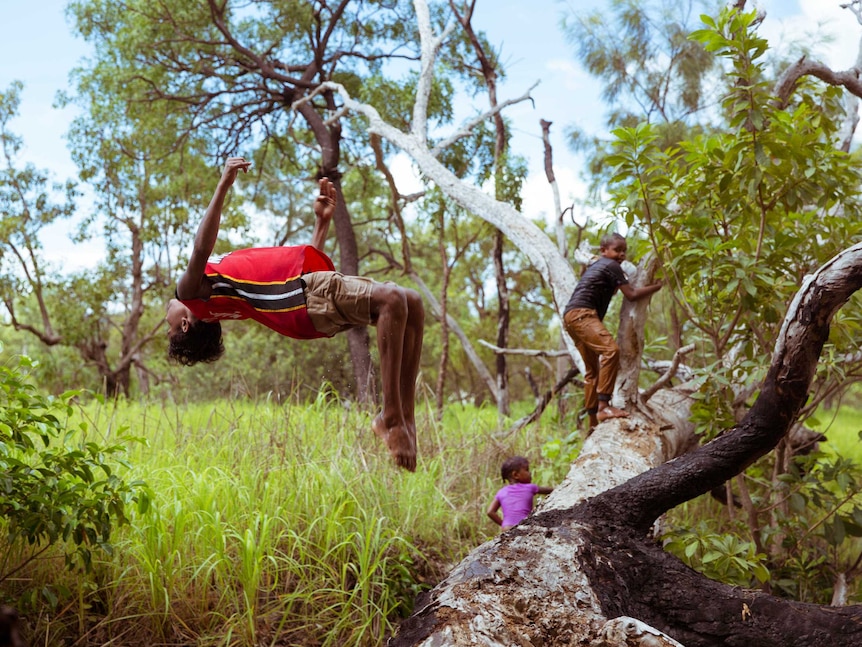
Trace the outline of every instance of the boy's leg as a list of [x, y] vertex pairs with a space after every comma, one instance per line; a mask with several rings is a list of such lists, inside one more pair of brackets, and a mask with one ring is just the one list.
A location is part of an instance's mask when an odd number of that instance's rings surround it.
[[607, 419], [630, 416], [627, 412], [610, 405], [619, 368], [619, 348], [615, 341], [603, 324], [599, 321], [593, 332], [596, 340], [594, 347], [600, 355], [599, 379], [597, 384], [598, 404], [597, 421], [601, 422]]
[[[417, 337], [415, 321], [411, 320], [411, 327], [408, 333], [409, 310], [407, 292], [393, 283], [375, 283], [371, 293], [371, 312], [376, 324], [383, 396], [383, 411], [374, 419], [372, 426], [376, 434], [385, 442], [398, 466], [415, 472], [416, 463], [415, 423], [411, 414], [415, 398], [415, 386], [405, 390], [406, 382], [413, 380], [418, 369], [418, 357], [414, 356], [414, 347], [417, 341], [421, 345], [421, 331]], [[410, 421], [404, 413], [408, 406], [410, 411]], [[403, 394], [407, 396], [407, 400], [402, 399]]]
[[397, 465], [414, 472], [416, 463], [415, 424], [413, 410], [415, 395], [415, 380], [418, 369], [424, 319], [420, 299], [417, 306], [413, 301], [419, 296], [392, 283], [379, 283], [368, 278], [345, 275], [337, 272], [319, 272], [304, 275], [308, 313], [315, 328], [324, 334], [331, 335], [354, 326], [376, 324], [383, 394], [383, 412], [372, 421], [372, 429], [386, 444]]
[[416, 381], [419, 370], [424, 331], [424, 305], [420, 296], [415, 290], [403, 289], [407, 300], [407, 316], [404, 339], [401, 368], [401, 401], [404, 418], [415, 442], [416, 438], [415, 409], [415, 397]]
[[590, 431], [597, 423], [598, 402], [596, 389], [599, 371], [599, 355], [593, 350], [589, 341], [589, 327], [586, 319], [596, 318], [595, 310], [585, 309], [575, 309], [566, 313], [564, 317], [564, 324], [567, 332], [572, 339], [582, 358], [585, 366], [584, 383], [584, 407], [588, 415]]
[[577, 349], [581, 355], [585, 365], [584, 386], [584, 407], [587, 413], [589, 420], [589, 426], [590, 430], [597, 425], [598, 400], [596, 386], [598, 377], [599, 365], [599, 356], [590, 349], [588, 345], [578, 338], [573, 338]]
[[[629, 413], [609, 405], [612, 396], [619, 367], [619, 348], [614, 340], [594, 311], [571, 310], [565, 317], [566, 329], [572, 337], [586, 364], [588, 364], [588, 358], [593, 361], [598, 360], [598, 377], [595, 385], [597, 396], [597, 403], [593, 403], [592, 398], [588, 404], [591, 426], [613, 417], [627, 417]], [[588, 372], [592, 373], [592, 367], [588, 367]], [[587, 390], [585, 385], [585, 396]]]

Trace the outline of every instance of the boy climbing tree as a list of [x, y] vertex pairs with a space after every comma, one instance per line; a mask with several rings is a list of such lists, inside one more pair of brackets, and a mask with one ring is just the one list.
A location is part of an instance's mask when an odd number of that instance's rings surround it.
[[619, 349], [614, 339], [604, 326], [603, 321], [611, 299], [618, 288], [629, 301], [636, 301], [648, 297], [663, 287], [661, 282], [638, 288], [631, 287], [620, 265], [626, 258], [627, 244], [625, 238], [616, 232], [603, 237], [600, 243], [600, 258], [587, 268], [577, 285], [564, 311], [564, 322], [567, 333], [571, 336], [584, 361], [585, 366], [584, 387], [585, 407], [589, 420], [590, 431], [600, 422], [612, 418], [629, 416], [627, 412], [610, 405], [619, 367]]

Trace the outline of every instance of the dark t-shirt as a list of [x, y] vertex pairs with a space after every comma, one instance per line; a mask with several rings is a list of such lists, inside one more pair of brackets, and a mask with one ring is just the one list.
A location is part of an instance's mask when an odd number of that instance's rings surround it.
[[612, 259], [602, 256], [587, 268], [577, 285], [565, 309], [564, 313], [576, 308], [585, 308], [596, 309], [600, 321], [605, 317], [610, 301], [618, 287], [629, 282], [618, 262]]

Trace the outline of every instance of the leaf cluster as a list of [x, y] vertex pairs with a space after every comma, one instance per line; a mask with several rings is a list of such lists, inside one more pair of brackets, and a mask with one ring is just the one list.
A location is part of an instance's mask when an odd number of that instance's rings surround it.
[[664, 149], [657, 128], [647, 123], [615, 130], [614, 153], [606, 160], [613, 166], [612, 191], [618, 207], [626, 212], [629, 226], [637, 220], [644, 229], [672, 287], [676, 305], [684, 318], [683, 335], [701, 346], [701, 367], [709, 379], [704, 397], [714, 404], [725, 401], [725, 414], [713, 415], [720, 424], [734, 419], [729, 406], [741, 389], [758, 381], [760, 359], [769, 355], [783, 315], [804, 276], [859, 237], [852, 224], [861, 211], [857, 191], [862, 174], [859, 162], [834, 146], [838, 93], [833, 89], [800, 88], [793, 102], [787, 107], [777, 105], [764, 72], [765, 41], [753, 31], [754, 14], [725, 11], [716, 22], [705, 16], [704, 21], [713, 27], [691, 34], [709, 49], [731, 57], [734, 83], [722, 103], [727, 119], [723, 130], [697, 135]]
[[31, 364], [28, 358], [21, 356], [17, 366], [0, 365], [0, 480], [0, 515], [4, 520], [10, 543], [22, 542], [43, 549], [61, 541], [74, 546], [74, 550], [66, 554], [67, 565], [90, 568], [93, 550], [98, 548], [110, 554], [112, 550], [111, 538], [114, 527], [127, 523], [127, 507], [134, 501], [142, 511], [148, 504], [149, 496], [143, 482], [126, 482], [117, 469], [124, 466], [122, 455], [130, 438], [120, 437], [115, 443], [104, 445], [89, 439], [85, 422], [76, 429], [67, 426], [74, 400], [83, 394], [74, 390], [56, 398], [41, 395], [25, 376]]

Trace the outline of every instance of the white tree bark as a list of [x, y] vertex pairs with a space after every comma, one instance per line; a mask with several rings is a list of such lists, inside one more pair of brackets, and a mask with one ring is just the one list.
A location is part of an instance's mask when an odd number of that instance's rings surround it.
[[651, 627], [635, 619], [623, 616], [608, 621], [603, 628], [599, 637], [590, 643], [590, 647], [684, 647], [680, 643]]

